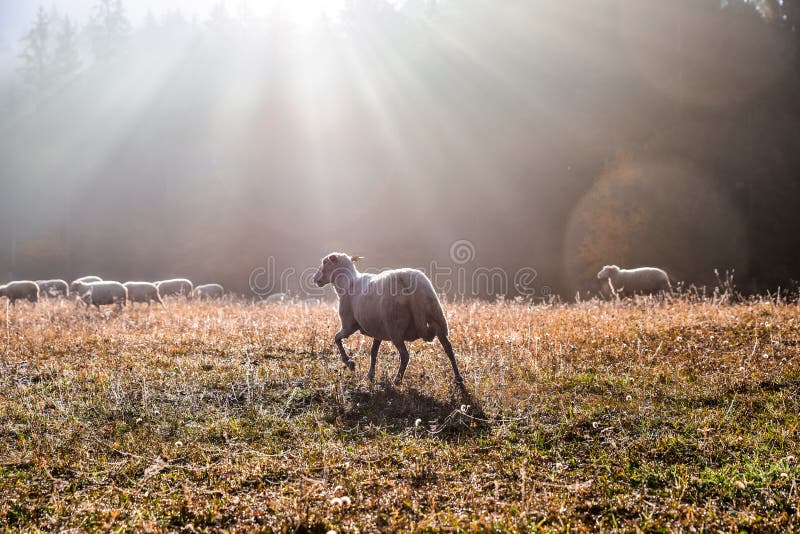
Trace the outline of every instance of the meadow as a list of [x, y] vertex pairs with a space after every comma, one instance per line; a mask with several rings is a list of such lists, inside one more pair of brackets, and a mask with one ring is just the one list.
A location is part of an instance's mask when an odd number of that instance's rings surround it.
[[688, 297], [667, 302], [644, 301], [538, 305], [509, 302], [445, 302], [454, 348], [466, 382], [466, 394], [455, 386], [447, 359], [438, 344], [410, 343], [411, 361], [402, 387], [390, 386], [399, 359], [386, 343], [381, 349], [376, 384], [366, 381], [370, 340], [356, 334], [345, 343], [358, 364], [355, 374], [345, 371], [332, 342], [339, 321], [333, 305], [170, 302], [168, 306], [99, 313], [61, 301], [11, 308], [0, 342], [0, 522], [8, 530], [264, 531], [358, 532], [385, 531], [800, 531], [800, 463], [800, 314], [796, 303], [764, 298], [729, 304]]

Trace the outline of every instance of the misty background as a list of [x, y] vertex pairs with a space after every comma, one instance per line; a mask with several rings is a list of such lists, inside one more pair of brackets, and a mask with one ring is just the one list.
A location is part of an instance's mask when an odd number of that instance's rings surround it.
[[800, 1], [688, 0], [523, 0], [267, 2], [142, 2], [65, 0], [37, 7], [26, 1], [0, 0], [0, 281], [90, 275], [122, 280], [185, 276], [248, 294], [249, 275], [275, 258], [275, 269], [315, 267], [324, 253], [337, 249], [367, 257], [367, 267], [449, 265], [452, 242], [470, 240], [475, 253], [469, 267], [536, 268], [538, 283], [564, 295], [597, 288], [596, 272], [605, 264], [662, 266], [679, 281], [714, 283], [714, 270], [735, 269], [738, 287], [748, 291], [793, 287], [800, 276], [800, 54]]

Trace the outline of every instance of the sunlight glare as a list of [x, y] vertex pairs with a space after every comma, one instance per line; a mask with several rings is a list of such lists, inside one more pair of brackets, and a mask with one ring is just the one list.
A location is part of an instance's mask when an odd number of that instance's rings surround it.
[[304, 31], [308, 30], [321, 18], [337, 19], [345, 6], [345, 0], [269, 0], [261, 2], [248, 2], [247, 9], [257, 16], [266, 16], [277, 14], [293, 22], [297, 28]]

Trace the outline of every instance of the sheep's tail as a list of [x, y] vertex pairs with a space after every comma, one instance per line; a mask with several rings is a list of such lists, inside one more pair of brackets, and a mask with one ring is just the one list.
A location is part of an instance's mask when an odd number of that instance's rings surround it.
[[422, 304], [423, 308], [422, 313], [413, 314], [418, 333], [424, 341], [429, 342], [438, 336], [447, 336], [448, 332], [447, 322], [442, 308], [437, 295], [432, 285], [429, 280], [425, 279], [426, 282], [422, 297]]
[[433, 332], [430, 339], [426, 339], [426, 341], [432, 341], [435, 336], [448, 336], [448, 327], [444, 312], [438, 298], [434, 292], [434, 298], [430, 301], [428, 322], [429, 322], [432, 328]]

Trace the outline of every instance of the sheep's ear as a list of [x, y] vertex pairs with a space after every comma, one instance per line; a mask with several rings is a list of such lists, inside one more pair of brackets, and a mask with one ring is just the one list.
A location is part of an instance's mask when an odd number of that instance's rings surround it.
[[338, 261], [338, 257], [334, 254], [331, 254], [328, 259], [332, 262], [336, 262]]
[[351, 261], [356, 262], [362, 259], [364, 259], [363, 257], [356, 255], [355, 255], [351, 257]]

